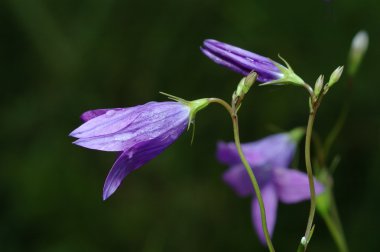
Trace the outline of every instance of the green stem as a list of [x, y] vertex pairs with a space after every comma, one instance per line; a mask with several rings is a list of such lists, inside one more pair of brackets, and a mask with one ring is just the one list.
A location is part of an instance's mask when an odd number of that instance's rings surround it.
[[241, 147], [239, 135], [238, 119], [236, 115], [232, 120], [233, 120], [234, 133], [235, 144], [237, 148], [240, 158], [250, 178], [251, 182], [253, 186], [259, 203], [261, 216], [262, 225], [266, 240], [269, 250], [274, 252], [275, 251], [272, 244], [267, 226], [265, 209], [262, 197], [258, 183], [252, 171], [252, 169], [248, 163], [245, 157]]
[[227, 103], [225, 101], [218, 98], [209, 98], [209, 103], [217, 103], [223, 106], [229, 113], [231, 117], [233, 125], [234, 137], [236, 147], [240, 158], [249, 176], [258, 200], [259, 205], [263, 230], [269, 250], [270, 252], [274, 252], [275, 250], [271, 241], [271, 240], [267, 225], [265, 209], [260, 189], [256, 178], [242, 150], [240, 140], [239, 131], [238, 118], [235, 110]]
[[310, 232], [312, 228], [314, 216], [315, 215], [316, 203], [316, 196], [313, 175], [312, 170], [311, 157], [310, 150], [311, 140], [316, 110], [317, 110], [317, 106], [313, 106], [313, 107], [310, 112], [308, 122], [306, 135], [305, 150], [305, 156], [306, 168], [308, 176], [310, 191], [310, 204], [310, 208], [307, 226], [306, 230], [305, 235], [306, 240], [309, 241], [311, 237], [310, 236]]

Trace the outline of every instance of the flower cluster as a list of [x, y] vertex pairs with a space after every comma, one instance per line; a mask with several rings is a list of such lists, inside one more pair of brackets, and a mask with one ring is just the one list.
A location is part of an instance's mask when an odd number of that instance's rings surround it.
[[[237, 112], [244, 96], [256, 80], [265, 84], [292, 84], [306, 86], [303, 80], [295, 74], [289, 64], [285, 61], [286, 67], [268, 58], [219, 41], [209, 39], [204, 41], [201, 51], [213, 61], [247, 77], [243, 78], [234, 94], [231, 106], [219, 98], [211, 98], [188, 101], [168, 95], [174, 101], [160, 102], [151, 102], [138, 106], [126, 108], [100, 109], [88, 111], [82, 114], [81, 119], [85, 122], [69, 135], [78, 139], [73, 144], [92, 149], [120, 153], [108, 175], [103, 188], [103, 199], [105, 200], [113, 194], [127, 175], [140, 167], [158, 155], [167, 148], [193, 123], [196, 113], [206, 107], [209, 103], [217, 101], [227, 109], [231, 115], [235, 131], [237, 127]], [[269, 234], [272, 236], [276, 220], [277, 206], [279, 201], [287, 204], [296, 203], [310, 198], [308, 176], [302, 172], [289, 168], [295, 152], [297, 141], [303, 134], [303, 130], [297, 129], [288, 133], [276, 134], [255, 142], [242, 144], [242, 151], [252, 169], [254, 175], [253, 182], [247, 173], [251, 172], [248, 165], [244, 166], [240, 160], [244, 160], [234, 143], [219, 142], [217, 149], [217, 157], [220, 162], [231, 166], [223, 175], [224, 181], [240, 196], [252, 196], [251, 212], [252, 216], [252, 221], [261, 242], [271, 244], [265, 238], [261, 220], [264, 220], [256, 195], [261, 193], [256, 187], [255, 176], [261, 189]], [[323, 192], [323, 186], [315, 180], [315, 190], [317, 194]], [[309, 182], [313, 182], [311, 172]], [[252, 187], [252, 182], [255, 186], [256, 190]], [[335, 75], [331, 79], [336, 80]]]

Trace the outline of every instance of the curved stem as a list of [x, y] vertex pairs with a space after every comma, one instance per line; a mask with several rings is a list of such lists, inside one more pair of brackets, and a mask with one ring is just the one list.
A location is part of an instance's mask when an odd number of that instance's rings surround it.
[[312, 168], [310, 150], [311, 140], [313, 128], [317, 106], [313, 106], [313, 108], [310, 112], [309, 117], [307, 128], [306, 136], [305, 149], [305, 156], [306, 168], [308, 176], [310, 191], [310, 195], [311, 201], [310, 208], [307, 226], [306, 231], [304, 236], [308, 242], [310, 239], [310, 233], [312, 228], [314, 216], [315, 215], [316, 203], [316, 197]]
[[271, 240], [267, 225], [265, 209], [260, 189], [256, 178], [242, 150], [240, 140], [239, 131], [238, 118], [236, 113], [232, 107], [225, 101], [218, 98], [209, 98], [209, 103], [217, 103], [221, 105], [226, 108], [230, 115], [232, 120], [233, 126], [235, 144], [240, 158], [249, 176], [258, 200], [259, 205], [263, 230], [266, 240], [269, 251], [274, 252], [275, 250], [271, 241]]
[[312, 99], [313, 103], [316, 99], [315, 94], [311, 86], [306, 83], [303, 83], [302, 86], [306, 89], [309, 94], [311, 99]]
[[225, 101], [219, 98], [208, 98], [208, 101], [211, 103], [216, 103], [221, 105], [227, 110], [231, 117], [232, 119], [235, 115], [235, 112], [229, 104]]
[[235, 144], [237, 148], [239, 155], [240, 158], [249, 176], [255, 191], [258, 202], [260, 207], [260, 211], [263, 230], [269, 250], [273, 252], [275, 251], [273, 246], [267, 226], [266, 216], [264, 204], [260, 190], [257, 180], [254, 175], [252, 169], [248, 163], [243, 153], [240, 142], [239, 132], [238, 119], [236, 115], [232, 120], [233, 120], [234, 133]]

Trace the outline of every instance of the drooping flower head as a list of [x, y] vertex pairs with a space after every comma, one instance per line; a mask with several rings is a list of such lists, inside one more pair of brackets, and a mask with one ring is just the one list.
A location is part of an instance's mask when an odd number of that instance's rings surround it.
[[[307, 174], [290, 168], [289, 167], [295, 153], [297, 140], [303, 134], [303, 130], [296, 129], [288, 133], [275, 134], [254, 142], [242, 144], [243, 152], [251, 166], [260, 186], [266, 212], [268, 230], [271, 236], [274, 230], [276, 219], [278, 201], [288, 204], [299, 202], [310, 198], [310, 194]], [[223, 179], [240, 197], [252, 196], [251, 212], [252, 222], [261, 242], [266, 244], [261, 222], [260, 208], [254, 190], [247, 172], [241, 162], [236, 148], [234, 143], [229, 143], [219, 142], [217, 148], [217, 158], [222, 163], [231, 166], [223, 175]], [[316, 194], [323, 192], [323, 187], [319, 182], [315, 181]]]
[[82, 125], [69, 134], [77, 139], [74, 144], [91, 149], [106, 151], [119, 152], [120, 154], [109, 173], [106, 179], [103, 191], [103, 199], [105, 200], [115, 192], [124, 178], [131, 172], [137, 169], [155, 157], [170, 145], [180, 136], [193, 120], [196, 112], [208, 105], [207, 99], [202, 99], [189, 102], [179, 99], [180, 102], [173, 101], [163, 102], [150, 102], [143, 105], [127, 108], [99, 109], [85, 112], [81, 117], [84, 122]]
[[230, 69], [242, 75], [247, 76], [250, 72], [254, 71], [258, 73], [257, 81], [270, 84], [283, 84], [287, 83], [298, 84], [304, 84], [303, 80], [294, 73], [290, 66], [286, 63], [287, 67], [284, 66], [268, 58], [228, 44], [211, 39], [206, 39], [201, 47], [201, 51], [214, 62]]

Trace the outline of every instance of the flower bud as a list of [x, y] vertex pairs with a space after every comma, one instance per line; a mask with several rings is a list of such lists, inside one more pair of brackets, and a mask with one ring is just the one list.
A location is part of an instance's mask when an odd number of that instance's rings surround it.
[[257, 78], [257, 73], [255, 72], [251, 72], [248, 76], [244, 77], [239, 83], [235, 92], [235, 95], [241, 97], [242, 97], [246, 94], [247, 94], [252, 85], [254, 84]]
[[300, 77], [295, 74], [287, 62], [285, 60], [286, 67], [268, 58], [231, 45], [211, 39], [204, 40], [203, 46], [200, 49], [206, 56], [216, 63], [243, 75], [246, 76], [253, 71], [257, 72], [257, 81], [264, 83], [264, 85], [269, 84], [288, 84], [303, 85], [304, 81]]
[[340, 66], [334, 70], [330, 77], [328, 84], [329, 87], [333, 86], [336, 82], [338, 82], [342, 74], [344, 67], [345, 66]]
[[362, 30], [357, 33], [353, 38], [349, 54], [348, 63], [348, 73], [353, 76], [356, 72], [361, 62], [363, 57], [366, 52], [368, 47], [369, 41], [368, 33], [367, 32]]
[[324, 76], [322, 75], [320, 75], [317, 80], [314, 87], [314, 92], [317, 97], [319, 95], [321, 90], [322, 90], [324, 83]]

